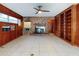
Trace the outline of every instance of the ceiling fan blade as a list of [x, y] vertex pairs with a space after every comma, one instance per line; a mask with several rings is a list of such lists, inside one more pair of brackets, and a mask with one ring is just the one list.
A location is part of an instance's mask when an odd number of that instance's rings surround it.
[[46, 12], [51, 12], [48, 10], [41, 10], [39, 11]]
[[36, 8], [32, 8], [34, 9], [38, 11], [40, 10]]
[[38, 12], [34, 13], [37, 14], [38, 14]]

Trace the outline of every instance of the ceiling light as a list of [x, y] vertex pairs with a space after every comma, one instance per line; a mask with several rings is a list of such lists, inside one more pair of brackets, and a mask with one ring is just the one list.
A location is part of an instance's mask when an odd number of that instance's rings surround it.
[[42, 11], [37, 12], [40, 13], [42, 13]]

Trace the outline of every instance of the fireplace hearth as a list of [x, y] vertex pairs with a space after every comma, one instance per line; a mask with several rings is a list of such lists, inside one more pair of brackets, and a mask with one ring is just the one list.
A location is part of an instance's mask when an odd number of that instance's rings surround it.
[[35, 29], [35, 33], [40, 34], [45, 33], [45, 26], [36, 26]]

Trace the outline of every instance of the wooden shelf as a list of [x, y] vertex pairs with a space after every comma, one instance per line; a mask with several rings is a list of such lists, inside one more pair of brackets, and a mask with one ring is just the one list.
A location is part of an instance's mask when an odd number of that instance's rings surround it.
[[65, 24], [66, 30], [66, 40], [70, 41], [71, 43], [71, 9], [70, 9], [65, 12], [65, 16], [66, 26]]
[[[78, 44], [79, 40], [79, 12], [78, 14], [79, 10], [79, 4], [75, 4], [77, 5], [73, 5], [63, 11], [54, 17], [56, 17], [56, 20], [55, 21], [57, 22], [55, 28], [56, 26], [56, 33], [59, 32], [61, 33], [59, 33], [60, 37], [61, 38], [70, 43], [74, 45], [76, 45], [76, 43], [79, 47], [79, 42]], [[60, 17], [58, 17], [59, 14]], [[59, 30], [60, 27], [60, 32]], [[60, 19], [60, 20], [59, 21], [59, 19]], [[60, 25], [59, 26], [59, 24], [60, 24]]]
[[55, 18], [55, 34], [58, 36], [60, 36], [60, 16], [58, 14]]
[[60, 25], [61, 23], [60, 27], [61, 31], [60, 37], [64, 39], [64, 33], [65, 32], [64, 28], [65, 30], [64, 25], [64, 21], [65, 23], [64, 17], [64, 13], [63, 13], [61, 14], [60, 15]]

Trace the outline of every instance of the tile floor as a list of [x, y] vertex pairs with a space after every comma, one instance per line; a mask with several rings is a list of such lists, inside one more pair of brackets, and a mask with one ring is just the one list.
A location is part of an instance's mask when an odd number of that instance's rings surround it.
[[53, 35], [47, 34], [43, 34], [41, 35], [24, 35], [20, 37], [15, 40], [14, 40], [7, 44], [2, 47], [0, 47], [0, 56], [28, 56], [32, 55], [37, 56], [79, 56], [79, 47], [72, 46], [66, 42], [57, 37]]

